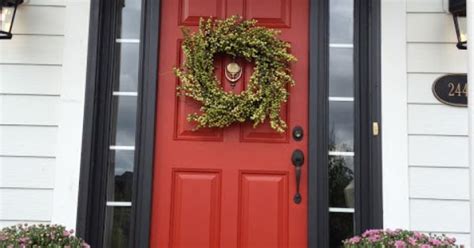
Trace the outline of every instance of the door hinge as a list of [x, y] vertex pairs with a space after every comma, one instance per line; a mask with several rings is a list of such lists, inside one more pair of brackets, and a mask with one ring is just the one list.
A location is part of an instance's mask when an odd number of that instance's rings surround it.
[[373, 136], [378, 136], [380, 131], [379, 128], [379, 123], [377, 122], [373, 122], [372, 124], [372, 128]]

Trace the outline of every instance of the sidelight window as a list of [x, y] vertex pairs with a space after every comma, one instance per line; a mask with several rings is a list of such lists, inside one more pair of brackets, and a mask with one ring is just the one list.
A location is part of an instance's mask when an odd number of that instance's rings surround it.
[[104, 247], [129, 247], [131, 220], [131, 211], [133, 203], [133, 182], [136, 152], [135, 152], [139, 75], [140, 40], [141, 0], [124, 0], [117, 4], [113, 14], [115, 22], [110, 25], [115, 27], [114, 37], [110, 40], [112, 44], [111, 67], [111, 78], [112, 88], [111, 93], [110, 128], [108, 154], [107, 184], [104, 243]]
[[329, 0], [329, 90], [328, 137], [329, 144], [328, 151], [329, 209], [330, 247], [340, 247], [341, 240], [354, 235], [354, 216], [356, 211], [355, 204], [355, 172], [354, 162], [355, 152], [354, 148], [355, 130], [355, 98], [354, 91], [355, 87], [354, 72], [354, 1], [340, 0]]

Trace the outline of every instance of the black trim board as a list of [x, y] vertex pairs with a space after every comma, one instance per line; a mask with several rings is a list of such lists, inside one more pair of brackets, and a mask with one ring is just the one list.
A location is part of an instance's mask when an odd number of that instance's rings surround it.
[[308, 141], [308, 247], [329, 247], [329, 216], [328, 211], [329, 207], [328, 168], [328, 157], [327, 152], [328, 142], [328, 121], [327, 117], [328, 109], [328, 99], [329, 93], [328, 89], [329, 53], [329, 0], [310, 0], [310, 16], [309, 79], [309, 102], [308, 110], [309, 128], [310, 126]]
[[[105, 36], [102, 31], [106, 21], [104, 1], [91, 1], [90, 16], [89, 37], [87, 67], [84, 119], [82, 150], [79, 189], [77, 224], [76, 228], [78, 235], [86, 239], [89, 243], [93, 244], [97, 243], [96, 237], [103, 232], [103, 227], [97, 224], [103, 214], [90, 210], [99, 207], [100, 203], [105, 204], [101, 197], [100, 190], [104, 185], [100, 186], [96, 185], [97, 179], [100, 175], [95, 173], [95, 159], [101, 148], [100, 140], [96, 136], [98, 130], [98, 126], [103, 120], [99, 114], [99, 107], [104, 105], [105, 101], [99, 95], [101, 85], [98, 84], [102, 80], [101, 75], [101, 57], [107, 56], [106, 49], [102, 49], [102, 44]], [[95, 228], [91, 223], [96, 222]]]
[[355, 213], [356, 221], [355, 232], [360, 233], [368, 229], [383, 228], [382, 169], [381, 146], [381, 133], [374, 136], [372, 123], [377, 122], [381, 127], [381, 93], [380, 89], [381, 75], [381, 58], [380, 1], [376, 0], [355, 0], [355, 21], [355, 45], [355, 71], [356, 89], [355, 93], [356, 116], [356, 155], [355, 159], [356, 173], [355, 177], [356, 181], [356, 209], [362, 210]]
[[160, 0], [144, 0], [142, 5], [144, 10], [142, 17], [142, 28], [143, 45], [141, 51], [141, 67], [140, 90], [138, 124], [137, 126], [140, 131], [137, 136], [137, 153], [135, 165], [135, 170], [133, 200], [134, 204], [132, 207], [131, 238], [133, 245], [130, 247], [149, 247], [151, 219], [153, 173], [155, 141], [156, 113], [157, 87], [157, 78], [159, 51]]

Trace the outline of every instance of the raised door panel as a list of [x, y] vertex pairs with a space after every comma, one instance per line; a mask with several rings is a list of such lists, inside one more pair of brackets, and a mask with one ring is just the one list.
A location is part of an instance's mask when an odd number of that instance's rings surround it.
[[199, 24], [199, 21], [201, 17], [205, 18], [210, 17], [225, 18], [226, 0], [208, 0], [204, 1], [200, 0], [179, 0], [179, 25], [195, 26]]
[[288, 175], [284, 172], [262, 172], [244, 171], [240, 173], [239, 198], [239, 210], [238, 247], [243, 247], [247, 248], [252, 247], [258, 248], [259, 247], [288, 247], [288, 215], [289, 217], [288, 197], [289, 193], [288, 188]]
[[220, 211], [221, 177], [219, 171], [191, 170], [174, 170], [172, 177], [172, 186], [171, 191], [172, 203], [171, 212], [170, 247], [218, 247], [220, 234]]
[[290, 28], [291, 12], [291, 0], [244, 0], [244, 12], [243, 17], [249, 19], [255, 19], [259, 21], [259, 24], [270, 27], [286, 28]]

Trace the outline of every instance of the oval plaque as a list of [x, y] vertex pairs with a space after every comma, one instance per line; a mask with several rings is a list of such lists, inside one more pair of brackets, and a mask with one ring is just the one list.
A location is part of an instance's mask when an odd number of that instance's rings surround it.
[[439, 78], [433, 83], [432, 90], [435, 97], [441, 102], [448, 105], [460, 107], [466, 107], [467, 105], [468, 84], [467, 83], [467, 74], [449, 74], [451, 75], [446, 75]]

